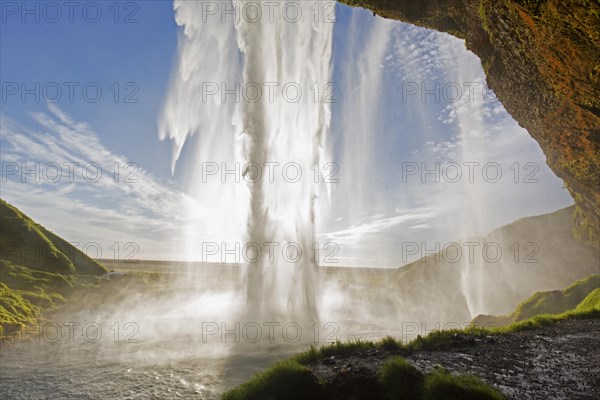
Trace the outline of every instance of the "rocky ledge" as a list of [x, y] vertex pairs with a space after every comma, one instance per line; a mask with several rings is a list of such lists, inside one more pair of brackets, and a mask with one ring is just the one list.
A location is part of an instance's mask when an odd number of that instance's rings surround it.
[[424, 373], [429, 373], [433, 368], [441, 367], [452, 372], [474, 374], [501, 391], [508, 399], [600, 399], [600, 352], [597, 347], [600, 337], [600, 319], [568, 319], [538, 329], [481, 337], [465, 334], [457, 334], [452, 341], [435, 350], [417, 351], [375, 349], [355, 352], [348, 357], [332, 357], [321, 360], [309, 366], [315, 376], [324, 382], [329, 394], [338, 399], [383, 399], [384, 395], [377, 381], [377, 373], [386, 360], [393, 355], [400, 355]]

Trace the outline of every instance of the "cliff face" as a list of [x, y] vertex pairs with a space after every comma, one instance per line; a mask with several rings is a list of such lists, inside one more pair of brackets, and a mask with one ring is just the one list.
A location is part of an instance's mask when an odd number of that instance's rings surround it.
[[600, 0], [346, 0], [342, 1], [349, 5], [367, 8], [381, 16], [449, 33], [466, 40], [467, 47], [481, 58], [488, 84], [508, 111], [522, 127], [528, 130], [544, 151], [549, 166], [565, 183], [575, 200], [577, 207], [574, 219], [574, 233], [579, 239], [598, 245], [600, 241], [598, 232], [600, 215]]

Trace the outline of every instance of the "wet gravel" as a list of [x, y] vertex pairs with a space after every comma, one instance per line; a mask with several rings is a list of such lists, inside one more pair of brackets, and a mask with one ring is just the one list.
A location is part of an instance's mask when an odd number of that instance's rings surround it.
[[452, 372], [474, 374], [498, 389], [510, 399], [600, 399], [600, 319], [584, 320], [567, 320], [534, 330], [474, 338], [467, 335], [456, 335], [451, 342], [436, 350], [414, 352], [378, 350], [360, 351], [348, 357], [334, 357], [322, 360], [310, 366], [316, 376], [326, 382], [331, 392], [335, 392], [340, 399], [380, 398], [381, 394], [376, 383], [376, 373], [388, 357], [397, 354], [401, 355], [425, 373], [437, 366], [441, 366]]

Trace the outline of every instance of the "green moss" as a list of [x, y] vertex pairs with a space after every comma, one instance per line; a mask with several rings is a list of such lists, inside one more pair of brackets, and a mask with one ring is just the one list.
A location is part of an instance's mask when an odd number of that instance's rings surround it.
[[522, 321], [540, 314], [559, 314], [574, 308], [592, 291], [600, 286], [600, 275], [593, 275], [576, 282], [564, 290], [551, 291], [547, 292], [538, 292], [525, 301], [519, 304], [514, 313], [513, 320], [515, 322]]
[[552, 291], [541, 292], [537, 292], [527, 299], [519, 304], [513, 313], [509, 315], [497, 316], [481, 315], [472, 320], [472, 326], [504, 326], [534, 318], [539, 315], [556, 315], [564, 313], [574, 309], [593, 291], [600, 286], [600, 275], [592, 275], [581, 280], [577, 281], [565, 289]]
[[402, 343], [397, 340], [393, 337], [388, 335], [379, 342], [376, 345], [381, 348], [387, 350], [393, 351], [395, 350], [399, 350], [403, 349], [403, 347]]
[[535, 329], [569, 319], [595, 319], [600, 318], [600, 309], [575, 309], [559, 314], [547, 314], [539, 315], [523, 321], [513, 323], [509, 325], [497, 328], [490, 329], [489, 332], [494, 334], [498, 334], [522, 331]]
[[379, 372], [379, 381], [383, 387], [386, 396], [389, 400], [408, 399], [420, 399], [422, 394], [422, 388], [424, 380], [423, 374], [412, 365], [402, 358], [403, 357], [395, 356], [390, 358], [384, 363]]
[[223, 400], [253, 400], [276, 399], [302, 400], [307, 399], [318, 398], [322, 388], [310, 371], [307, 367], [301, 365], [294, 360], [285, 360], [276, 363], [266, 370], [255, 375], [247, 382], [239, 386], [224, 393], [222, 397]]
[[23, 296], [20, 291], [12, 290], [2, 283], [0, 283], [0, 337], [20, 330], [24, 327], [35, 322], [39, 309]]
[[0, 259], [4, 260], [36, 270], [61, 274], [82, 274], [99, 275], [108, 272], [105, 268], [63, 239], [48, 230], [8, 203], [0, 199]]
[[437, 350], [445, 347], [454, 340], [467, 336], [476, 337], [481, 337], [500, 332], [495, 328], [488, 328], [473, 326], [463, 329], [455, 329], [434, 331], [425, 336], [419, 335], [413, 340], [404, 345], [406, 349], [411, 351], [432, 350]]
[[547, 0], [512, 0], [513, 2], [518, 4], [522, 6], [528, 13], [534, 17], [539, 18], [543, 17], [544, 7], [543, 7], [547, 2]]
[[[81, 277], [96, 278], [91, 275], [102, 275], [106, 273], [106, 269], [64, 240], [35, 222], [16, 208], [0, 199], [0, 281], [2, 288], [0, 319], [0, 339], [12, 332], [22, 329], [25, 325], [34, 323], [42, 309], [51, 308], [64, 301], [67, 296], [72, 294], [79, 281], [83, 285], [91, 280]], [[148, 284], [156, 279], [152, 276], [144, 277], [144, 283]]]
[[51, 308], [65, 301], [65, 296], [73, 288], [76, 277], [70, 275], [66, 276], [37, 270], [33, 270], [23, 266], [17, 265], [5, 260], [0, 260], [0, 281], [3, 291], [0, 301], [2, 305], [0, 323], [3, 327], [0, 331], [0, 338], [9, 333], [20, 330], [26, 325], [34, 323], [39, 316], [41, 309]]
[[475, 376], [469, 375], [453, 375], [441, 368], [439, 368], [428, 374], [425, 379], [423, 400], [501, 400], [506, 398], [502, 394]]
[[[333, 356], [342, 357], [366, 350], [385, 349], [400, 351], [413, 351], [439, 349], [462, 337], [483, 337], [535, 329], [568, 319], [578, 319], [600, 318], [600, 289], [594, 289], [575, 309], [559, 314], [544, 314], [502, 327], [485, 328], [473, 326], [462, 330], [458, 329], [451, 330], [435, 331], [424, 337], [419, 336], [414, 340], [405, 344], [389, 336], [379, 342], [355, 340], [348, 342], [338, 342], [318, 348], [312, 346], [308, 350], [289, 360], [279, 362], [270, 368], [254, 376], [250, 381], [226, 393], [223, 399], [260, 399], [264, 398], [285, 399], [316, 398], [322, 387], [305, 365]], [[504, 399], [503, 395], [477, 378], [469, 375], [452, 375], [443, 370], [436, 370], [425, 377], [422, 400], [439, 399], [449, 400], [458, 399], [489, 400]], [[393, 357], [384, 364], [379, 372], [379, 381], [390, 399], [422, 399], [407, 394], [419, 389], [406, 383], [412, 375], [412, 382], [419, 381], [418, 375], [407, 362], [398, 357]], [[575, 291], [579, 285], [573, 285], [564, 291]]]
[[[387, 359], [378, 372], [378, 381], [387, 399], [402, 400], [456, 399], [465, 400], [496, 400], [505, 398], [499, 392], [476, 377], [469, 375], [452, 375], [441, 369], [436, 369], [426, 376], [416, 368], [401, 357], [395, 356]], [[325, 385], [317, 380], [309, 368], [298, 363], [295, 359], [277, 362], [266, 370], [256, 374], [247, 382], [223, 394], [222, 399], [227, 400], [257, 400], [268, 399], [287, 400], [321, 398], [332, 398], [327, 394]]]
[[0, 260], [0, 280], [12, 289], [25, 290], [30, 290], [33, 288], [38, 287], [44, 290], [59, 292], [72, 288], [76, 278], [73, 276], [35, 270], [4, 260]]
[[[535, 329], [571, 318], [578, 319], [600, 318], [600, 309], [596, 302], [596, 307], [581, 306], [560, 314], [543, 314], [521, 321], [502, 326], [473, 326], [463, 329], [455, 329], [434, 331], [425, 336], [418, 335], [414, 340], [404, 343], [389, 336], [378, 342], [355, 340], [344, 342], [338, 341], [332, 344], [324, 345], [319, 348], [311, 345], [308, 350], [295, 356], [293, 360], [304, 366], [332, 356], [341, 357], [354, 354], [358, 351], [381, 349], [404, 351], [440, 350], [456, 340], [466, 336], [482, 338], [486, 336], [497, 334], [504, 334], [521, 331]], [[590, 304], [597, 300], [595, 293], [584, 300]]]
[[[317, 349], [315, 346], [311, 345], [309, 349], [306, 351], [297, 355], [294, 360], [301, 364], [306, 365], [328, 357], [334, 356], [341, 357], [363, 350], [370, 350], [381, 347], [381, 344], [376, 345], [375, 342], [358, 339], [347, 341], [348, 342], [337, 341], [330, 344], [324, 345]], [[389, 340], [385, 342], [388, 346], [390, 344]]]
[[575, 309], [576, 312], [586, 312], [592, 310], [600, 310], [600, 288], [597, 288], [589, 294]]
[[[491, 39], [492, 34], [488, 24], [488, 19], [486, 9], [484, 2], [484, 0], [480, 0], [478, 8], [478, 12], [482, 25], [482, 27]], [[487, 76], [487, 71], [486, 74]]]

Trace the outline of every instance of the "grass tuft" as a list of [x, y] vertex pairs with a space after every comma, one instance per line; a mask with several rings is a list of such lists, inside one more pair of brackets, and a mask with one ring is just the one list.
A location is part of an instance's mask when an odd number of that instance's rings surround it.
[[575, 309], [576, 312], [587, 312], [595, 310], [600, 310], [600, 288], [597, 288], [589, 294]]
[[309, 368], [301, 365], [296, 360], [284, 360], [276, 363], [266, 370], [258, 373], [247, 382], [239, 386], [224, 393], [222, 397], [223, 400], [253, 400], [278, 399], [301, 400], [314, 398], [318, 398], [322, 389], [319, 383], [312, 374]]
[[318, 349], [313, 345], [306, 351], [297, 355], [294, 360], [300, 364], [307, 365], [325, 358], [336, 356], [341, 357], [352, 354], [358, 351], [371, 350], [377, 349], [379, 346], [373, 342], [360, 339], [356, 339], [345, 342], [339, 341], [339, 340], [333, 343], [322, 346]]
[[383, 387], [387, 399], [391, 400], [412, 399], [420, 399], [422, 395], [422, 388], [424, 381], [424, 375], [415, 367], [399, 356], [395, 356], [390, 358], [384, 363], [379, 372], [379, 381]]
[[404, 348], [404, 346], [402, 342], [398, 340], [393, 337], [388, 335], [388, 336], [384, 337], [380, 342], [376, 343], [377, 346], [385, 350], [391, 351], [400, 350]]
[[426, 376], [424, 385], [423, 400], [502, 400], [506, 398], [499, 392], [475, 376], [469, 375], [452, 375], [442, 368], [437, 368]]

